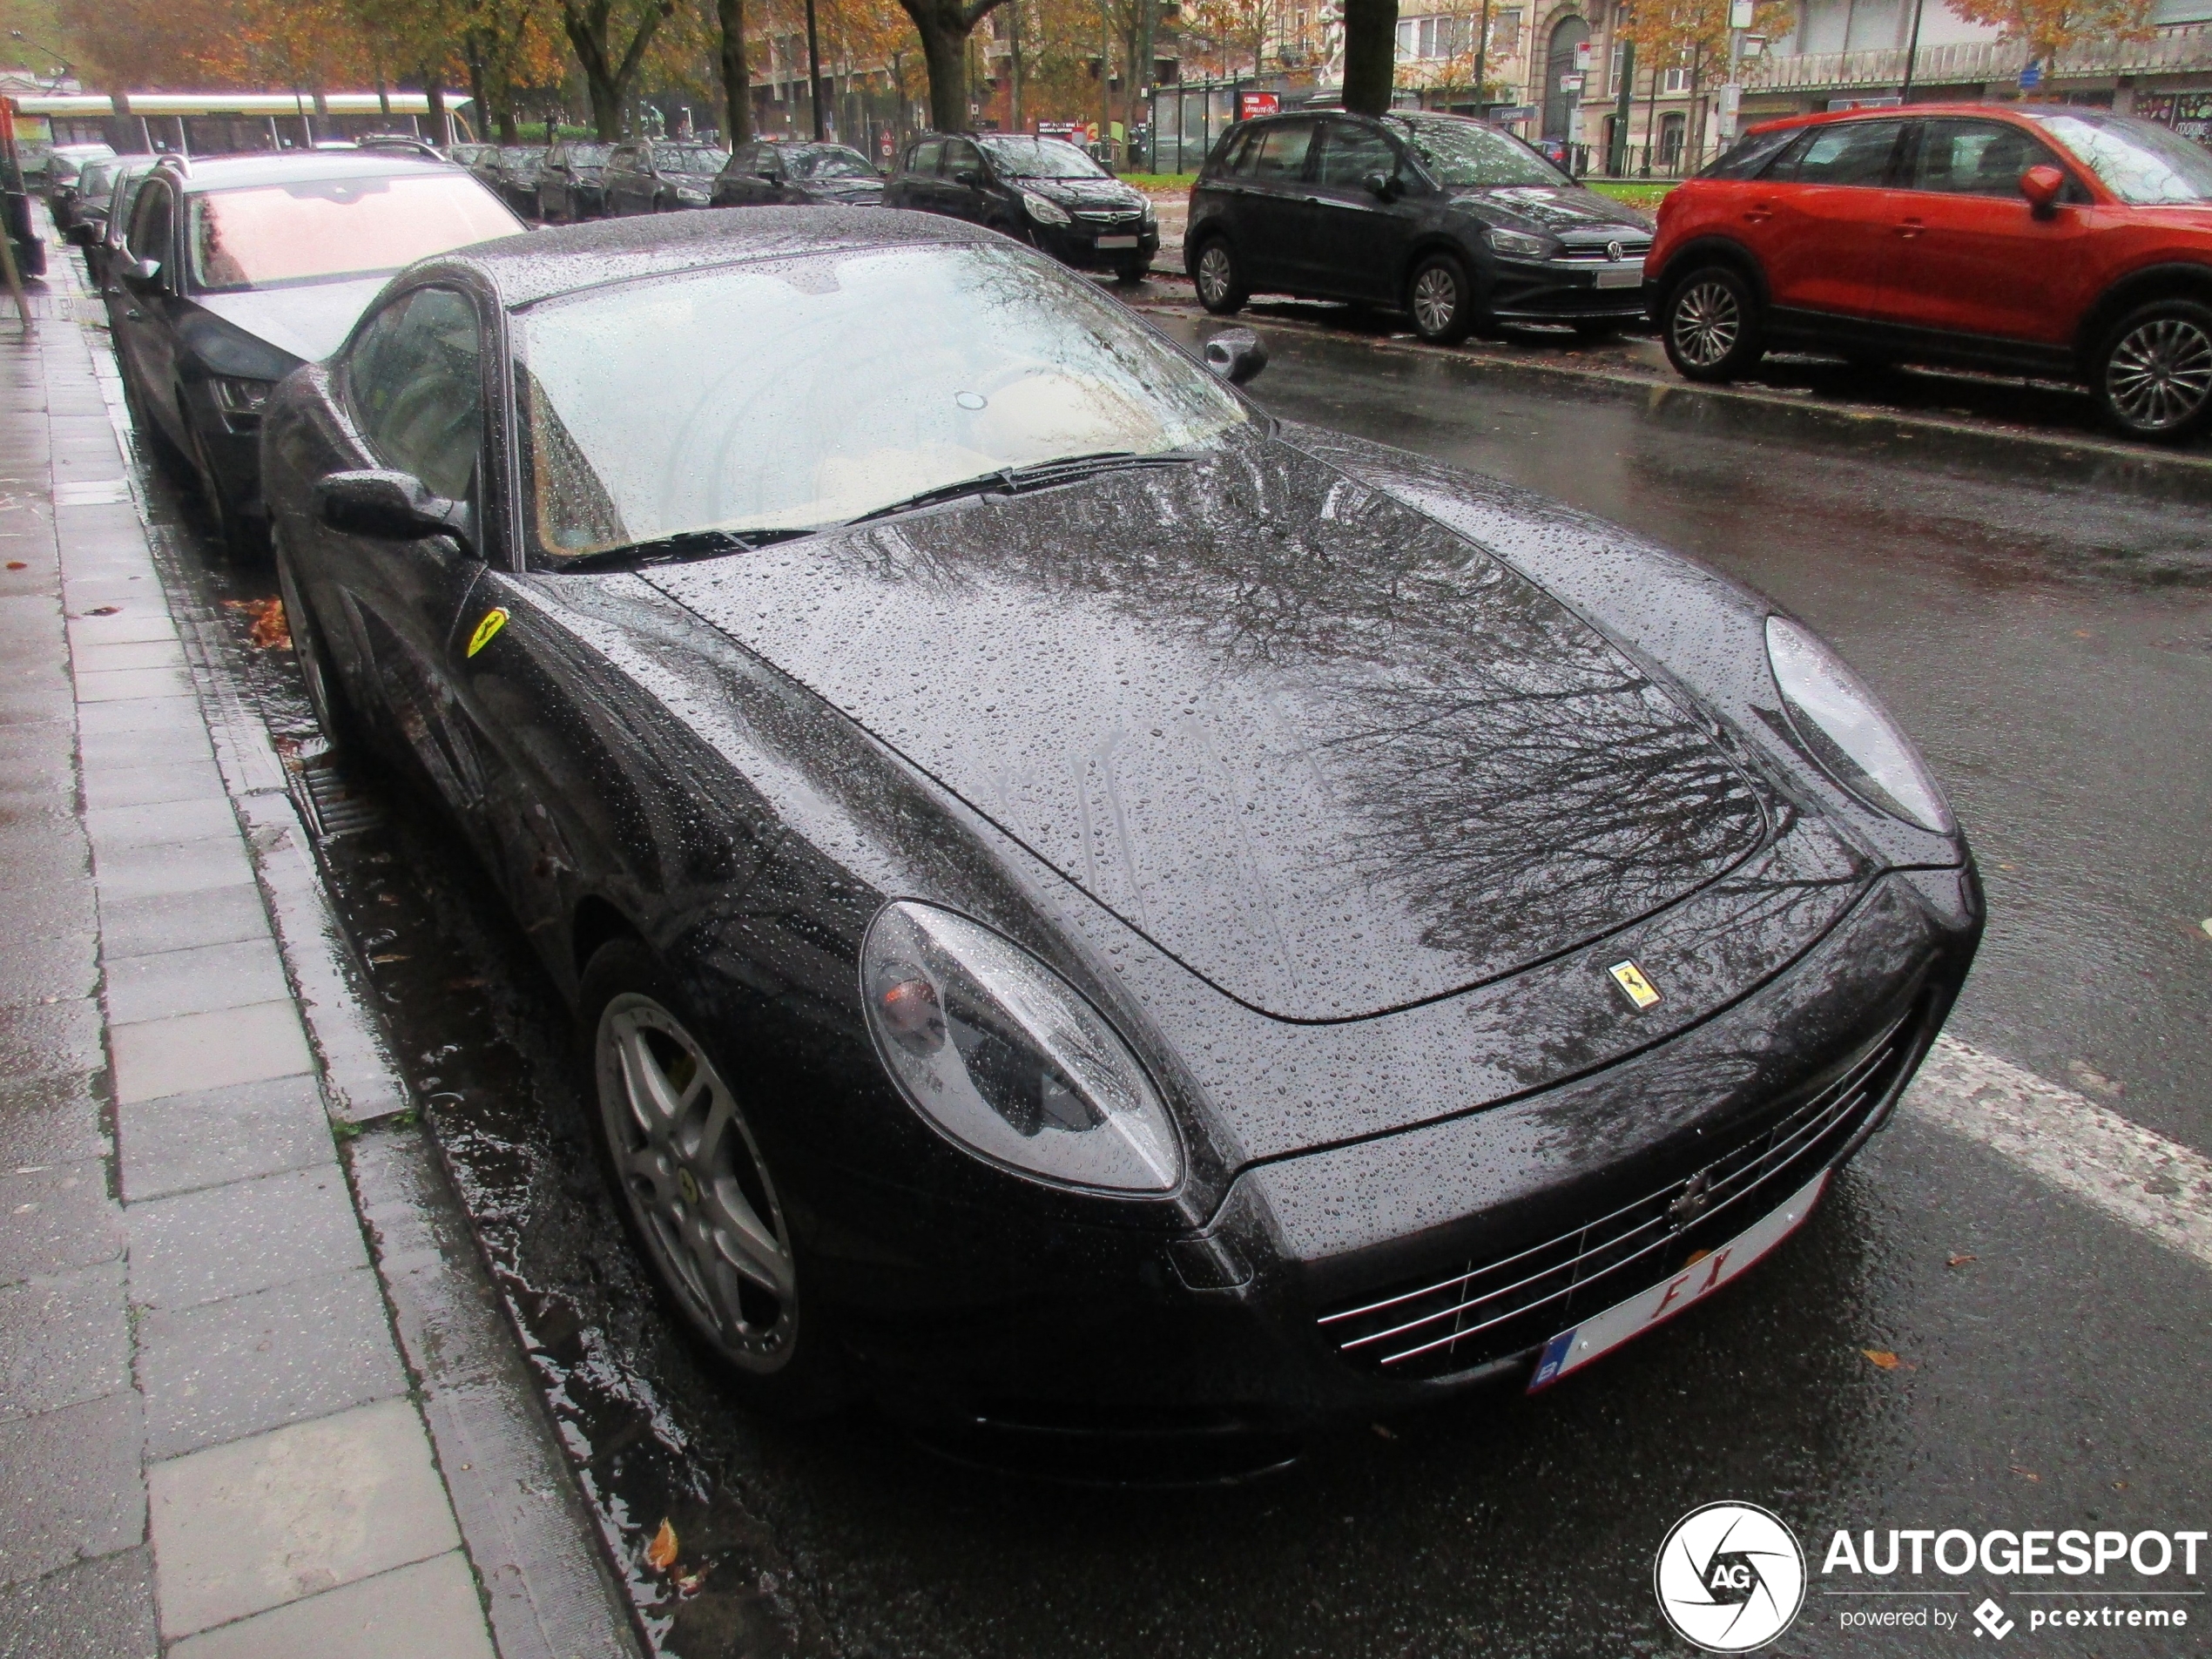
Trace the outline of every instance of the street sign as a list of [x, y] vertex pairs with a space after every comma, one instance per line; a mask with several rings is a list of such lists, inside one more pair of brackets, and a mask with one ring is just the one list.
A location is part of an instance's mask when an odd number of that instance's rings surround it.
[[1588, 71], [1593, 64], [1593, 44], [1586, 40], [1576, 44], [1574, 53], [1574, 68], [1577, 71]]
[[1733, 124], [1739, 112], [1743, 89], [1740, 84], [1730, 83], [1718, 87], [1718, 111], [1723, 121]]
[[2019, 77], [2019, 84], [2023, 91], [2033, 90], [2038, 86], [2042, 78], [2042, 71], [2040, 62], [2031, 60], [2022, 69]]
[[1265, 91], [1246, 91], [1239, 94], [1239, 120], [1247, 120], [1278, 112], [1280, 106], [1279, 94]]
[[1585, 77], [1581, 73], [1570, 71], [1562, 74], [1560, 78], [1560, 91], [1566, 92], [1579, 92], [1583, 89]]
[[1508, 123], [1534, 119], [1539, 113], [1538, 105], [1517, 105], [1494, 109], [1489, 113], [1489, 118], [1495, 123]]
[[1748, 30], [1753, 26], [1755, 11], [1754, 0], [1732, 0], [1730, 14], [1730, 27], [1737, 30]]

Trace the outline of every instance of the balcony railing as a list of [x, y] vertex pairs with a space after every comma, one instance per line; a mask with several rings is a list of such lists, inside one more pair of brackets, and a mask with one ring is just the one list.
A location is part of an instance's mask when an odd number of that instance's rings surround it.
[[[1746, 64], [1743, 78], [1746, 91], [1897, 87], [1904, 78], [1906, 53], [1900, 48], [1849, 52], [1767, 55]], [[2046, 69], [2050, 80], [2121, 73], [2136, 74], [2212, 68], [2212, 24], [2191, 24], [2162, 30], [2147, 41], [2101, 41], [2071, 50]], [[1981, 41], [1923, 46], [1915, 58], [1912, 78], [1916, 85], [1992, 84], [2016, 80], [2028, 57], [2024, 42]]]

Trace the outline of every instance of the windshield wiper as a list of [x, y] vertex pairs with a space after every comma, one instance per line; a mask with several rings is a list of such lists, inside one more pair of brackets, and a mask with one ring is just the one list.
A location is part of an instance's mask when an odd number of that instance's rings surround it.
[[1194, 451], [1167, 450], [1148, 453], [1110, 451], [1056, 459], [1021, 467], [1011, 467], [933, 488], [857, 516], [846, 523], [860, 524], [965, 496], [997, 493], [1009, 496], [1071, 482], [1106, 472], [1125, 469], [1184, 464], [1198, 459]]
[[690, 530], [604, 550], [562, 561], [557, 568], [563, 572], [590, 572], [613, 570], [633, 570], [751, 551], [770, 544], [815, 534], [813, 527], [734, 530], [718, 529]]

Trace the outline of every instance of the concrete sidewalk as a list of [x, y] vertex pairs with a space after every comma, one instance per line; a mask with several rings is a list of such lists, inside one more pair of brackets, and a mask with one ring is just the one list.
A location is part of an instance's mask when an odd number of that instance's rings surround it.
[[[267, 848], [283, 839], [232, 775], [157, 570], [71, 276], [64, 264], [34, 338], [0, 318], [0, 1655], [489, 1658], [495, 1568], [472, 1561], [422, 1409], [450, 1435], [456, 1414], [407, 1363], [392, 1318], [408, 1297], [374, 1261], [339, 1146], [360, 1121], [406, 1106], [405, 1092], [361, 1052], [366, 1023], [284, 954]], [[627, 1648], [618, 1616], [590, 1650]]]

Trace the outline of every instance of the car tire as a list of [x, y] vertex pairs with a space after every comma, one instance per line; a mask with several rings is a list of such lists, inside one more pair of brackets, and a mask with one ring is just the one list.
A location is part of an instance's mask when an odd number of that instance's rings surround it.
[[2212, 307], [2195, 300], [2175, 298], [2152, 301], [2131, 311], [2106, 334], [2093, 360], [2093, 389], [2107, 421], [2126, 436], [2156, 442], [2179, 442], [2202, 430], [2212, 416]]
[[1192, 269], [1194, 282], [1203, 307], [1213, 315], [1231, 315], [1240, 311], [1249, 300], [1250, 293], [1241, 264], [1226, 236], [1211, 236], [1201, 247]]
[[[222, 556], [231, 563], [242, 565], [258, 563], [267, 550], [262, 532], [241, 513], [207, 459], [197, 431], [187, 418], [186, 429], [192, 446], [191, 460], [196, 485], [213, 519]], [[181, 390], [179, 395], [179, 407], [185, 407]]]
[[292, 556], [273, 533], [271, 543], [281, 604], [308, 703], [330, 753], [345, 759], [356, 759], [366, 755], [356, 717], [335, 674], [319, 623], [305, 603]]
[[145, 456], [172, 482], [183, 484], [193, 482], [190, 462], [162, 429], [138, 392], [127, 368], [121, 375], [125, 405]]
[[789, 1222], [792, 1206], [780, 1195], [730, 1077], [738, 1076], [705, 1041], [711, 1023], [698, 1017], [675, 978], [639, 941], [617, 937], [595, 953], [583, 973], [578, 1007], [590, 1130], [617, 1209], [664, 1299], [688, 1333], [712, 1357], [734, 1393], [757, 1410], [791, 1420], [819, 1415], [841, 1406], [848, 1393], [841, 1357], [826, 1311], [806, 1292], [809, 1259]]
[[1685, 379], [1714, 384], [1736, 379], [1754, 366], [1765, 353], [1757, 298], [1749, 280], [1731, 266], [1717, 265], [1695, 269], [1672, 285], [1662, 311], [1662, 337], [1669, 361]]
[[1465, 340], [1475, 326], [1477, 307], [1473, 284], [1465, 264], [1454, 255], [1435, 252], [1419, 260], [1407, 278], [1406, 307], [1416, 334], [1427, 343], [1453, 346]]

